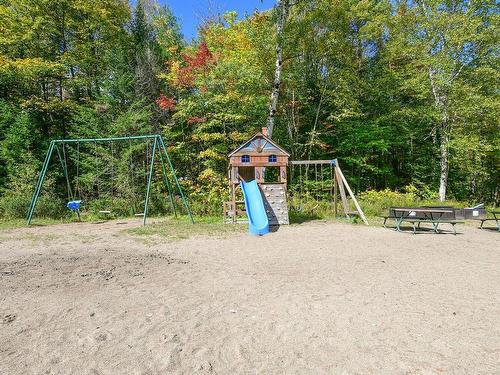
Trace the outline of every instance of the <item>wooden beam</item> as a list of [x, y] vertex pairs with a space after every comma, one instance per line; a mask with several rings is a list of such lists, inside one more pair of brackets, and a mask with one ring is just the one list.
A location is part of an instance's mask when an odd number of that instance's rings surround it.
[[337, 196], [338, 198], [337, 184], [338, 184], [336, 176], [336, 173], [334, 173], [335, 166], [331, 170], [331, 176], [333, 187], [332, 191], [333, 195], [334, 212], [334, 216], [337, 217], [338, 213]]
[[289, 161], [289, 164], [292, 165], [309, 165], [328, 164], [334, 164], [337, 162], [334, 160], [304, 160], [302, 161]]
[[335, 173], [337, 176], [336, 181], [337, 179], [337, 185], [338, 185], [341, 197], [344, 213], [347, 216], [349, 216], [350, 209], [345, 190], [343, 181], [339, 173], [338, 168], [337, 166], [335, 169]]
[[234, 210], [232, 216], [231, 215], [232, 220], [232, 224], [236, 224], [236, 213], [234, 212], [236, 207], [236, 197], [235, 186], [234, 182], [237, 181], [237, 176], [239, 176], [238, 169], [238, 167], [233, 166], [232, 172], [231, 195], [231, 203]]
[[336, 170], [346, 188], [354, 203], [359, 215], [363, 221], [366, 225], [369, 225], [367, 220], [359, 204], [352, 191], [340, 168], [337, 163], [336, 168]]

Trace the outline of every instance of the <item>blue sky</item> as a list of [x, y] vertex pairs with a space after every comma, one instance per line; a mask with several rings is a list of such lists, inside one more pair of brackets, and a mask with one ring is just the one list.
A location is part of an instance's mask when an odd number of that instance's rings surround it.
[[224, 13], [228, 11], [236, 11], [241, 19], [247, 13], [251, 14], [255, 9], [262, 10], [266, 10], [272, 8], [276, 1], [274, 0], [158, 0], [162, 4], [167, 4], [172, 10], [181, 25], [182, 31], [186, 40], [189, 41], [196, 36], [198, 24], [203, 20], [203, 18], [212, 14]]

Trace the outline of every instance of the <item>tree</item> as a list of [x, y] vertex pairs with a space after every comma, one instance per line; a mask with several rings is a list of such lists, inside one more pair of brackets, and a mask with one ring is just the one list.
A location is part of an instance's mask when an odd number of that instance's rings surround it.
[[[253, 13], [239, 20], [235, 11], [213, 17], [200, 27], [198, 38], [186, 44], [174, 14], [155, 0], [142, 0], [131, 3], [120, 0], [0, 0], [0, 191], [0, 212], [7, 203], [10, 212], [22, 212], [32, 182], [50, 139], [62, 137], [88, 137], [162, 132], [185, 183], [199, 202], [199, 212], [217, 212], [226, 187], [226, 154], [267, 123], [271, 137], [292, 153], [292, 159], [339, 158], [355, 190], [390, 189], [415, 192], [425, 198], [445, 198], [500, 203], [500, 176], [498, 172], [500, 149], [498, 82], [498, 14], [495, 0], [299, 0], [279, 0], [273, 10]], [[55, 197], [64, 195], [63, 175], [54, 175], [50, 188]], [[91, 191], [94, 179], [106, 173], [107, 164], [99, 171], [84, 176]], [[133, 164], [141, 165], [140, 153], [131, 152]], [[115, 160], [125, 171], [131, 160]], [[208, 190], [211, 209], [203, 203]], [[81, 162], [91, 165], [94, 159], [86, 157]], [[115, 190], [124, 192], [129, 188], [124, 184]]]
[[450, 140], [457, 128], [464, 119], [463, 112], [458, 111], [462, 102], [470, 93], [465, 87], [479, 85], [480, 81], [473, 82], [463, 79], [468, 70], [475, 69], [487, 55], [494, 53], [491, 47], [493, 29], [489, 27], [494, 19], [494, 14], [486, 9], [493, 10], [494, 2], [472, 1], [454, 1], [420, 0], [413, 3], [401, 2], [397, 7], [393, 23], [391, 47], [394, 58], [394, 67], [398, 70], [404, 86], [416, 96], [428, 98], [432, 102], [433, 124], [430, 133], [439, 145], [439, 200], [445, 201], [449, 178], [449, 156]]
[[274, 79], [272, 88], [269, 108], [268, 123], [267, 127], [268, 129], [268, 135], [271, 139], [273, 133], [276, 113], [281, 82], [281, 76], [283, 60], [284, 30], [286, 20], [288, 16], [290, 5], [289, 0], [278, 0], [276, 8], [277, 17], [276, 26], [276, 36], [277, 40], [276, 45], [276, 57]]
[[217, 176], [219, 183], [225, 186], [226, 156], [229, 151], [265, 124], [269, 94], [268, 87], [269, 78], [273, 74], [268, 62], [273, 57], [272, 36], [269, 32], [272, 26], [272, 20], [268, 14], [256, 13], [242, 21], [236, 21], [236, 13], [231, 12], [224, 15], [223, 23], [212, 22], [205, 26], [199, 42], [183, 49], [178, 60], [167, 64], [168, 71], [164, 76], [167, 81], [167, 85], [173, 89], [169, 95], [165, 95], [158, 103], [168, 112], [173, 113], [172, 121], [166, 125], [166, 138], [176, 145], [172, 150], [172, 155], [178, 158], [180, 164], [185, 165], [185, 174], [197, 184], [200, 176]]

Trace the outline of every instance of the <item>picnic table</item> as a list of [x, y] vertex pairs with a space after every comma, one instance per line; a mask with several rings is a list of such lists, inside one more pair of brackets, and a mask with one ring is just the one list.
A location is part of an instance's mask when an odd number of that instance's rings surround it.
[[439, 225], [443, 223], [451, 224], [453, 228], [454, 234], [456, 234], [455, 225], [461, 222], [454, 219], [444, 218], [449, 214], [454, 215], [454, 209], [438, 208], [412, 207], [395, 207], [390, 209], [395, 212], [394, 218], [396, 222], [396, 230], [401, 233], [401, 225], [404, 221], [412, 223], [413, 227], [413, 233], [416, 234], [416, 227], [420, 227], [421, 223], [428, 223], [432, 224], [434, 233], [439, 233]]
[[495, 221], [497, 230], [500, 232], [500, 211], [489, 211], [493, 216], [493, 218], [485, 218], [477, 219], [481, 221], [480, 229], [483, 229], [483, 225], [485, 221]]

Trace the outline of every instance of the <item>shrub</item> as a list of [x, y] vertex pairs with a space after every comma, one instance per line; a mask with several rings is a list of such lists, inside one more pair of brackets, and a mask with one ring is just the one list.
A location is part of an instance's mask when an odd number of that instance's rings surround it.
[[413, 192], [403, 193], [389, 190], [389, 189], [378, 191], [370, 190], [360, 193], [357, 197], [361, 207], [366, 215], [371, 216], [379, 215], [386, 211], [390, 206], [413, 206], [421, 204], [420, 200]]
[[[0, 216], [4, 218], [15, 219], [25, 218], [32, 198], [31, 194], [18, 194], [15, 192], [9, 192], [9, 193], [0, 198]], [[58, 218], [62, 216], [66, 209], [66, 202], [56, 197], [49, 195], [42, 195], [38, 200], [34, 216], [45, 218]]]
[[25, 195], [8, 194], [1, 197], [0, 202], [0, 215], [4, 218], [22, 218], [26, 216], [26, 214], [30, 200], [30, 197]]
[[447, 205], [457, 207], [462, 207], [466, 206], [466, 202], [461, 202], [449, 200], [445, 202], [441, 202], [436, 198], [436, 194], [431, 192], [429, 189], [423, 190], [419, 190], [411, 185], [405, 188], [406, 192], [405, 193], [394, 191], [387, 189], [379, 191], [370, 190], [360, 193], [357, 198], [366, 216], [373, 216], [385, 214], [388, 208], [394, 206], [438, 206]]
[[189, 186], [188, 192], [192, 211], [197, 215], [222, 215], [223, 202], [229, 200], [229, 191], [226, 178], [217, 174], [213, 169], [209, 168], [202, 172], [198, 178], [198, 184]]

